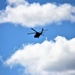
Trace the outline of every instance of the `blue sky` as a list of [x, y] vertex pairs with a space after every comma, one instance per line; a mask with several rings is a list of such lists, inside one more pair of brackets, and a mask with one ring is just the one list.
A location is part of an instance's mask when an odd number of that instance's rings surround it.
[[[24, 10], [21, 9], [20, 5], [23, 5], [23, 7], [27, 7], [26, 6], [26, 5], [24, 6], [23, 1], [26, 2], [23, 0], [19, 0], [21, 2], [16, 2], [17, 0], [1, 0], [0, 3], [0, 20], [0, 60], [3, 60], [1, 61], [0, 62], [0, 74], [3, 75], [7, 74], [8, 75], [39, 75], [43, 75], [45, 74], [41, 72], [36, 70], [34, 74], [33, 70], [32, 72], [31, 69], [35, 70], [32, 67], [30, 70], [30, 64], [22, 64], [20, 61], [20, 59], [16, 60], [19, 63], [15, 63], [15, 59], [17, 59], [17, 56], [16, 56], [17, 52], [18, 51], [20, 50], [25, 52], [25, 47], [27, 47], [26, 51], [27, 53], [27, 50], [30, 51], [30, 49], [36, 48], [38, 47], [34, 47], [35, 45], [39, 43], [40, 45], [41, 46], [45, 41], [46, 40], [52, 44], [53, 45], [52, 41], [56, 44], [57, 41], [59, 41], [61, 42], [60, 39], [64, 41], [63, 39], [65, 38], [66, 40], [70, 42], [69, 46], [71, 46], [70, 50], [74, 50], [75, 47], [73, 46], [74, 44], [74, 42], [71, 42], [72, 39], [75, 38], [75, 1], [73, 0], [27, 0], [30, 6], [30, 8], [28, 8], [28, 6], [25, 11]], [[36, 18], [40, 15], [37, 13], [37, 15], [36, 17], [36, 12], [32, 11], [31, 7], [35, 9], [37, 9], [37, 11], [38, 12], [38, 9], [35, 7], [37, 6], [40, 10], [41, 5], [46, 5], [46, 3], [50, 3], [53, 9], [51, 9], [49, 13], [51, 12], [51, 14], [52, 14], [51, 10], [54, 11], [54, 9], [58, 10], [59, 12], [53, 12], [55, 13], [52, 16], [48, 14], [48, 10], [46, 13], [46, 16], [44, 18], [40, 17]], [[27, 33], [32, 32], [34, 32], [30, 29], [31, 27], [35, 28], [37, 31], [41, 31], [42, 27], [45, 29], [47, 29], [49, 30], [45, 32], [44, 36], [40, 36], [40, 37], [38, 40], [36, 37], [35, 39], [33, 34], [31, 35], [27, 35]], [[22, 13], [21, 11], [24, 11], [23, 14], [24, 12], [29, 13], [28, 16], [24, 15], [22, 17], [19, 14]], [[75, 74], [75, 68], [75, 67], [70, 70], [73, 70], [74, 72], [71, 74], [72, 73], [68, 74], [70, 73], [66, 74], [69, 75]], [[48, 68], [54, 72], [55, 68], [48, 67], [45, 65], [47, 68], [48, 71]], [[63, 14], [60, 14], [61, 10], [57, 8], [65, 9]], [[29, 60], [26, 61], [28, 62], [32, 61], [34, 62], [32, 58]], [[18, 14], [18, 16], [22, 19], [15, 17], [17, 16], [13, 14]], [[59, 36], [60, 36], [56, 41], [56, 43], [54, 39]], [[13, 62], [12, 60], [12, 56], [16, 57], [14, 59], [13, 57]], [[33, 18], [32, 15], [30, 13], [34, 13]], [[46, 49], [50, 50], [50, 46]], [[68, 65], [68, 62], [64, 60], [65, 61], [64, 65], [67, 62]], [[13, 68], [12, 69], [10, 68], [11, 64]], [[49, 17], [49, 15], [51, 19], [47, 20]], [[64, 55], [65, 51], [61, 53]], [[29, 57], [25, 58], [25, 62], [27, 58], [31, 58]], [[12, 7], [12, 4], [14, 4], [14, 7]], [[27, 12], [29, 11], [26, 11], [27, 9], [31, 11]], [[54, 17], [55, 14], [56, 18], [52, 18]], [[68, 15], [64, 13], [66, 13], [70, 14]], [[45, 75], [50, 75], [49, 73]], [[59, 75], [65, 75], [63, 74], [65, 73], [61, 74]], [[61, 15], [62, 16], [58, 16], [59, 14]], [[59, 45], [58, 48], [55, 50], [59, 49]], [[19, 12], [17, 11], [15, 10], [19, 10]], [[63, 56], [61, 57], [65, 57], [67, 56]], [[73, 55], [73, 57], [71, 59], [75, 57]], [[74, 63], [72, 67], [75, 65]], [[34, 1], [35, 3], [33, 6]], [[64, 59], [59, 58], [62, 60]], [[39, 4], [39, 5], [37, 4], [38, 2]], [[66, 5], [63, 4], [67, 3], [66, 4]], [[18, 9], [15, 8], [19, 7], [18, 8]], [[45, 8], [44, 11], [46, 11]], [[41, 12], [39, 13], [43, 12], [39, 10]], [[30, 48], [28, 48], [29, 45]], [[42, 59], [41, 56], [40, 59]], [[42, 67], [41, 70], [43, 70]], [[67, 72], [69, 68], [68, 67]], [[58, 13], [58, 15], [56, 14], [57, 13]], [[21, 18], [23, 17], [24, 16], [24, 18]], [[60, 44], [59, 42], [57, 43]], [[46, 45], [48, 46], [47, 43]], [[70, 55], [69, 53], [69, 55], [68, 58]], [[10, 60], [11, 62], [8, 61]], [[38, 62], [40, 61], [39, 59]], [[74, 59], [72, 62], [73, 63]], [[15, 66], [12, 65], [14, 64]], [[27, 68], [28, 65], [28, 70]], [[31, 47], [30, 45], [31, 43]], [[24, 44], [24, 48], [23, 46]], [[29, 52], [28, 54], [30, 54]], [[46, 61], [45, 59], [44, 61]], [[68, 61], [70, 61], [69, 59]], [[59, 63], [61, 63], [60, 61]], [[38, 63], [37, 65], [39, 65]], [[59, 70], [58, 72], [60, 72]], [[53, 7], [54, 6], [56, 7]], [[39, 19], [41, 20], [38, 20]], [[45, 20], [42, 20], [43, 19]], [[56, 46], [55, 47], [56, 49]], [[68, 51], [68, 48], [67, 49]], [[36, 50], [37, 52], [37, 49]], [[33, 51], [34, 53], [34, 50]], [[75, 51], [74, 52], [75, 54]], [[36, 58], [36, 55], [35, 56]], [[49, 62], [49, 59], [48, 60]], [[27, 66], [24, 66], [25, 65]], [[63, 70], [62, 71], [63, 73]]]

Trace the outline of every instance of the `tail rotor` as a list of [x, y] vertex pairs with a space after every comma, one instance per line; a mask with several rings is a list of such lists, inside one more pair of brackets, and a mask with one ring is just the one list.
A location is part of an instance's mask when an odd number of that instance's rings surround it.
[[43, 27], [41, 33], [44, 37], [44, 32], [49, 30], [47, 28], [45, 31]]

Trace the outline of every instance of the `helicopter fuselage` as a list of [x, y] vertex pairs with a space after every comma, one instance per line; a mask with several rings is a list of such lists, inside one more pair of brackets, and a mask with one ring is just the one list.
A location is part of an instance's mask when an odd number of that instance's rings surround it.
[[34, 36], [34, 38], [39, 38], [42, 33], [36, 32]]

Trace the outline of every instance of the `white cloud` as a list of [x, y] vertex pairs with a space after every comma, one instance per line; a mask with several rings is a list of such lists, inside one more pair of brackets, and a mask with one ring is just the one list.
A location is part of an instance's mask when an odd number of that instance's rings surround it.
[[22, 5], [28, 3], [26, 0], [7, 0], [8, 4], [10, 5], [19, 6], [17, 5]]
[[10, 4], [16, 4], [16, 3], [20, 4], [26, 2], [23, 0], [8, 0], [6, 1]]
[[25, 72], [26, 74], [30, 73], [32, 75], [75, 75], [75, 38], [71, 39], [72, 40], [67, 40], [66, 38], [59, 36], [55, 38], [55, 43], [54, 41], [50, 41], [46, 40], [45, 41], [41, 43], [31, 44], [25, 45], [23, 49], [20, 49], [16, 51], [16, 52], [12, 54], [12, 56], [5, 61], [5, 64], [11, 67], [13, 67], [15, 65], [19, 64], [24, 67], [25, 67]]
[[8, 0], [8, 7], [7, 5], [6, 10], [2, 11], [0, 11], [0, 15], [1, 19], [0, 18], [0, 23], [9, 22], [13, 23], [20, 24], [23, 26], [29, 27], [40, 26], [53, 23], [59, 23], [63, 21], [66, 21], [75, 22], [75, 14], [74, 16], [75, 12], [75, 6], [73, 6], [69, 4], [65, 3], [65, 4], [58, 5], [50, 3], [45, 4], [41, 5], [39, 4], [41, 3], [34, 3], [30, 4], [26, 1], [22, 0]]

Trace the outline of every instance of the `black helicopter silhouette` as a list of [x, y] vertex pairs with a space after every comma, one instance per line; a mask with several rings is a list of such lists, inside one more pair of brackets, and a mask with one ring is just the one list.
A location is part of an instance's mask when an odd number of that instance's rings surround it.
[[31, 33], [27, 33], [30, 34], [35, 34], [34, 37], [35, 38], [39, 38], [41, 34], [42, 35], [44, 36], [43, 32], [48, 30], [45, 30], [42, 28], [41, 32], [37, 32], [35, 29], [31, 28], [31, 29], [36, 32]]

